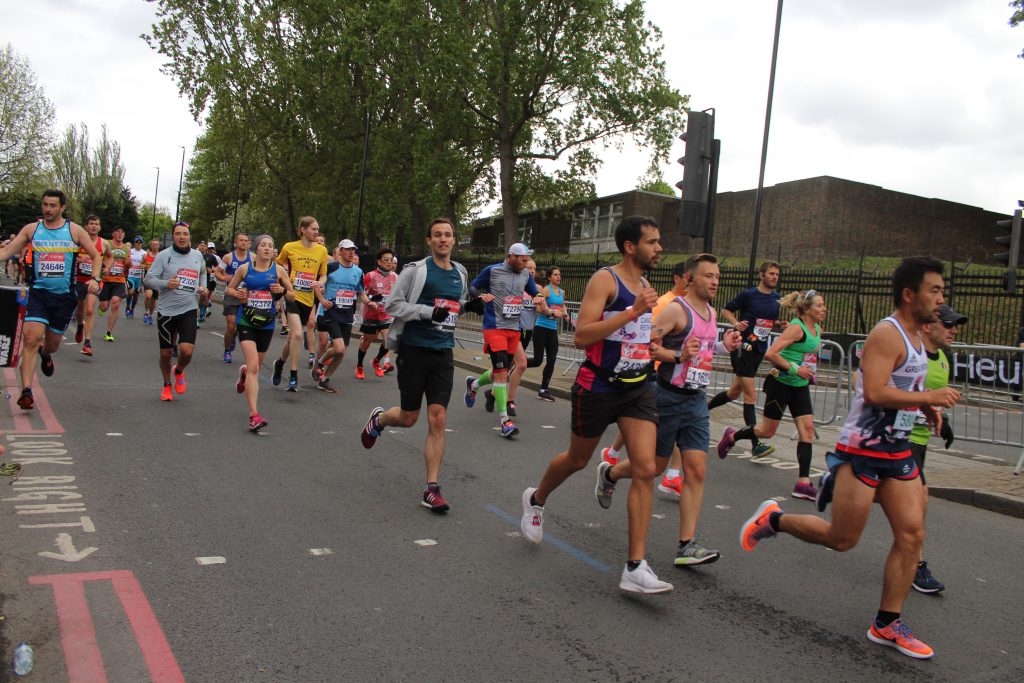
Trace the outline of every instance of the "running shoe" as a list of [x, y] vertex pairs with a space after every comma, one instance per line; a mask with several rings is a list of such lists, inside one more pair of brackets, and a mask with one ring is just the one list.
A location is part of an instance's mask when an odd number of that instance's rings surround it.
[[89, 340], [85, 340], [80, 351], [81, 355], [92, 356], [93, 354], [91, 343]]
[[608, 462], [600, 461], [596, 469], [596, 482], [594, 492], [596, 498], [600, 506], [604, 509], [609, 509], [612, 502], [612, 498], [615, 488], [615, 482], [609, 482], [604, 475], [613, 467]]
[[681, 475], [670, 479], [666, 476], [663, 476], [657, 487], [660, 492], [671, 495], [677, 498], [681, 496], [683, 482]]
[[251, 432], [256, 433], [268, 425], [268, 422], [261, 416], [258, 413], [254, 413], [249, 420], [248, 430]]
[[317, 382], [317, 388], [322, 391], [333, 394], [337, 393], [337, 389], [332, 386], [329, 382], [329, 378], [324, 378]]
[[496, 400], [494, 396], [492, 391], [489, 389], [485, 391], [485, 410], [490, 413], [493, 412], [496, 404]]
[[500, 427], [500, 435], [505, 438], [511, 438], [519, 433], [519, 428], [511, 419], [503, 421]]
[[232, 353], [229, 351], [225, 351], [223, 355], [223, 363], [228, 364], [232, 363], [233, 358], [232, 357]]
[[751, 517], [746, 520], [740, 531], [740, 543], [743, 549], [749, 552], [753, 550], [759, 541], [768, 538], [774, 537], [777, 533], [770, 528], [769, 518], [772, 513], [782, 513], [781, 508], [775, 500], [769, 499], [762, 503]]
[[473, 376], [466, 376], [466, 391], [464, 397], [465, 403], [468, 408], [472, 408], [475, 404], [476, 394], [477, 392], [472, 388], [474, 380]]
[[315, 353], [310, 352], [308, 356], [308, 368], [312, 368], [315, 366], [316, 362], [316, 358]]
[[236, 348], [236, 341], [234, 340], [233, 339], [227, 351], [229, 352], [233, 352]]
[[106, 331], [104, 334], [104, 341], [107, 342], [113, 342], [116, 340], [110, 331]]
[[390, 374], [395, 370], [395, 366], [386, 358], [383, 363], [384, 374]]
[[751, 450], [752, 457], [755, 458], [767, 457], [776, 451], [776, 447], [770, 444], [758, 441]]
[[820, 476], [817, 489], [816, 506], [819, 512], [824, 512], [827, 506], [832, 500], [834, 488], [834, 478], [831, 472], [827, 470]]
[[382, 427], [379, 422], [379, 418], [384, 412], [383, 407], [375, 407], [372, 411], [362, 431], [360, 436], [363, 447], [367, 449], [372, 448], [382, 431]]
[[165, 384], [162, 388], [160, 399], [163, 401], [174, 401], [172, 388], [170, 384]]
[[288, 328], [286, 325], [282, 325], [279, 334], [281, 336], [287, 336], [289, 332]]
[[184, 394], [187, 388], [184, 371], [179, 371], [176, 365], [173, 369], [174, 385], [175, 391], [179, 394]]
[[628, 565], [624, 568], [620, 579], [619, 588], [623, 591], [642, 594], [659, 594], [672, 592], [674, 588], [672, 584], [660, 580], [649, 566], [646, 560], [642, 560], [637, 568], [630, 572]]
[[548, 389], [545, 388], [538, 391], [537, 397], [538, 399], [550, 402], [554, 402], [554, 398]]
[[197, 324], [201, 324], [205, 322], [206, 316], [205, 309], [200, 309], [199, 311]]
[[365, 380], [365, 373], [363, 367], [357, 365], [355, 371], [355, 375], [354, 375], [357, 380]]
[[100, 317], [104, 317], [106, 313], [106, 311], [101, 307], [97, 307], [96, 312], [96, 314]]
[[318, 382], [322, 379], [324, 371], [324, 366], [317, 362], [310, 371], [311, 376], [314, 382]]
[[542, 543], [543, 535], [543, 524], [544, 506], [532, 505], [530, 501], [532, 496], [536, 490], [533, 486], [525, 489], [521, 497], [523, 512], [520, 525], [521, 531], [526, 539], [536, 544]]
[[904, 624], [899, 618], [884, 628], [879, 628], [873, 622], [867, 632], [868, 639], [873, 642], [895, 648], [900, 652], [911, 657], [919, 659], [930, 659], [934, 654], [933, 649], [929, 646], [916, 638], [909, 627]]
[[45, 377], [50, 377], [54, 374], [55, 368], [54, 362], [51, 354], [41, 349], [39, 351], [39, 356], [41, 360], [40, 365], [40, 370]]
[[82, 343], [84, 335], [84, 323], [80, 322], [77, 325], [75, 336], [75, 343]]
[[727, 426], [717, 446], [718, 455], [720, 459], [725, 459], [731, 449], [735, 444], [734, 436], [736, 429]]
[[284, 361], [280, 359], [275, 360], [273, 366], [272, 383], [275, 387], [281, 384], [284, 365]]
[[21, 394], [17, 400], [17, 405], [24, 410], [32, 410], [34, 407], [34, 398], [30, 387], [27, 387], [22, 390]]
[[920, 561], [917, 567], [914, 580], [912, 584], [913, 588], [919, 592], [927, 594], [934, 594], [943, 591], [945, 587], [942, 583], [935, 579], [930, 570], [926, 561]]
[[378, 360], [375, 358], [371, 360], [371, 365], [373, 369], [376, 376], [379, 377], [384, 377], [384, 370], [381, 366]]
[[516, 417], [517, 415], [515, 401], [513, 400], [507, 400], [507, 414], [511, 417]]
[[449, 506], [447, 502], [441, 494], [439, 486], [435, 485], [431, 485], [426, 488], [422, 496], [421, 505], [436, 513], [442, 513], [449, 511]]
[[145, 313], [143, 319], [144, 324], [147, 325], [152, 325], [153, 321], [151, 315], [147, 313]]
[[611, 456], [610, 453], [611, 447], [607, 447], [602, 449], [601, 454], [603, 461], [613, 466], [619, 462], [620, 458], [616, 456]]
[[720, 556], [719, 551], [703, 547], [694, 540], [690, 540], [684, 547], [678, 550], [674, 563], [677, 566], [689, 566], [712, 563], [718, 560]]
[[296, 393], [298, 390], [298, 385], [297, 378], [293, 377], [290, 377], [287, 386], [286, 391], [292, 393]]
[[810, 482], [797, 482], [791, 494], [791, 497], [806, 500], [815, 501], [817, 500], [818, 492], [815, 486]]
[[240, 394], [245, 392], [245, 384], [247, 372], [247, 365], [240, 365], [238, 379], [235, 386], [236, 392]]

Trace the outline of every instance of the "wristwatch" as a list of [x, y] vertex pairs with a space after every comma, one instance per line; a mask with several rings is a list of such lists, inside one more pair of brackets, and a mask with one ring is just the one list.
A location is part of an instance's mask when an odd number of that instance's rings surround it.
[[102, 277], [99, 275], [94, 275], [92, 279], [97, 282], [101, 282], [102, 281]]
[[682, 353], [682, 349], [680, 348], [675, 351], [674, 356], [674, 360], [677, 365], [682, 363], [681, 357]]

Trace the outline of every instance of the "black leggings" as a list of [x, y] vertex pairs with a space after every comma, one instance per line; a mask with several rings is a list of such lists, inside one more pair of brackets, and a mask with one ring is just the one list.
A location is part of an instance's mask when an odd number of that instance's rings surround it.
[[534, 357], [528, 362], [527, 367], [539, 367], [544, 361], [546, 352], [547, 361], [543, 370], [542, 388], [547, 389], [555, 368], [559, 344], [558, 330], [536, 326], [533, 333]]

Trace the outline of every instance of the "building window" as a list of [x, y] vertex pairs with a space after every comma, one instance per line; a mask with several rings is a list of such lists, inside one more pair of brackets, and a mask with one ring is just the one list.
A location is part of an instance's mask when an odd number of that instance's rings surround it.
[[580, 207], [574, 213], [571, 234], [571, 240], [607, 239], [613, 236], [615, 226], [621, 221], [623, 214], [623, 205], [620, 201], [595, 207]]
[[532, 231], [533, 227], [531, 222], [526, 219], [519, 219], [519, 241], [529, 245], [532, 239]]

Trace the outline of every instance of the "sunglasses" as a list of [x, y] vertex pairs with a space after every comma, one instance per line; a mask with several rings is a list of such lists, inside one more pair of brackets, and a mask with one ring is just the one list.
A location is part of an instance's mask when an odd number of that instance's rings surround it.
[[812, 300], [816, 296], [818, 296], [818, 292], [814, 289], [810, 289], [804, 294], [803, 301], [808, 302]]
[[954, 329], [958, 327], [958, 323], [954, 322], [952, 322], [940, 321], [943, 326], [947, 329]]
[[190, 228], [190, 224], [184, 221], [180, 221], [175, 223], [173, 227], [177, 227], [182, 226], [188, 228]]

